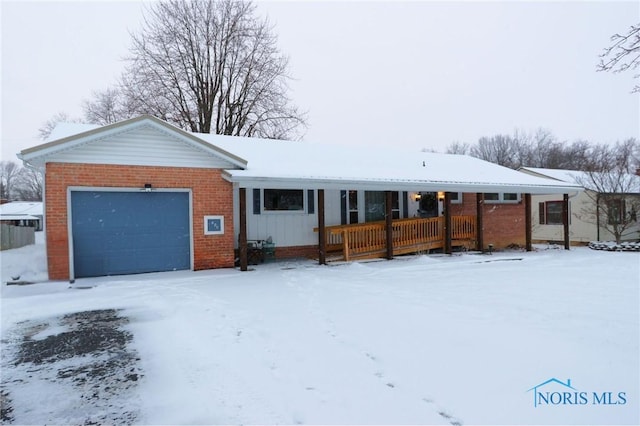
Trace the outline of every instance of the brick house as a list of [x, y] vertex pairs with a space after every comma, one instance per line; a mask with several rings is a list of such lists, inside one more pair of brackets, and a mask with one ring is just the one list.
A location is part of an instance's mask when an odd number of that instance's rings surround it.
[[[525, 245], [530, 241], [527, 231], [527, 194], [562, 194], [579, 190], [578, 186], [530, 176], [470, 157], [394, 150], [362, 150], [350, 146], [267, 140], [186, 132], [151, 116], [142, 116], [107, 126], [65, 125], [55, 128], [47, 143], [22, 151], [19, 156], [25, 163], [45, 170], [45, 225], [49, 279], [56, 280], [93, 276], [187, 269], [232, 268], [238, 254], [245, 270], [247, 248], [258, 242], [273, 241], [277, 257], [312, 256], [323, 261], [332, 248], [342, 248], [345, 259], [418, 251], [425, 247], [450, 251], [452, 242], [482, 250], [490, 244], [498, 248], [512, 244]], [[363, 247], [358, 233], [367, 232], [368, 247]], [[426, 236], [422, 230], [429, 228], [433, 235]]]

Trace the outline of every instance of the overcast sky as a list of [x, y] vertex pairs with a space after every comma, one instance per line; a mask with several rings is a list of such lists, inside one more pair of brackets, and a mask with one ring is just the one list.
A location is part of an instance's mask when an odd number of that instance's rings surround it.
[[[496, 2], [400, 2], [283, 1], [258, 3], [258, 11], [274, 23], [281, 51], [290, 56], [291, 94], [296, 104], [308, 112], [309, 126], [304, 140], [443, 150], [453, 141], [475, 143], [480, 137], [519, 130], [530, 131], [543, 127], [553, 132], [560, 140], [573, 141], [577, 139], [609, 143], [631, 137], [640, 138], [640, 96], [630, 94], [634, 81], [631, 74], [596, 73], [597, 58], [613, 33], [626, 31], [632, 24], [640, 22], [640, 2]], [[1, 0], [2, 69], [2, 159], [15, 160], [15, 153], [39, 143], [37, 128], [59, 111], [81, 118], [83, 99], [114, 84], [124, 65], [130, 37], [139, 27], [145, 6], [140, 1], [107, 2], [9, 2]]]

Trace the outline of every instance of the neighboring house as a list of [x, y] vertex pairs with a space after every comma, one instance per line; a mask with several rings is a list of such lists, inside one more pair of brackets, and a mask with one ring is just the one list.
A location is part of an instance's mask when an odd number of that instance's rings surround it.
[[33, 227], [37, 231], [41, 231], [43, 228], [43, 202], [10, 202], [0, 205], [0, 222], [16, 226], [22, 226]]
[[238, 249], [242, 266], [247, 246], [270, 240], [275, 246], [275, 257], [314, 256], [322, 262], [333, 249], [345, 260], [369, 257], [435, 249], [450, 252], [455, 245], [478, 249], [527, 244], [527, 194], [562, 194], [579, 191], [580, 186], [531, 176], [467, 156], [402, 151], [396, 147], [382, 149], [189, 133], [148, 115], [105, 126], [66, 125], [55, 128], [48, 143], [22, 151], [19, 156], [26, 164], [44, 169], [47, 254], [50, 279], [72, 279], [80, 277], [170, 270], [233, 267]]
[[[533, 176], [547, 178], [560, 182], [581, 184], [585, 186], [585, 191], [570, 194], [569, 209], [569, 227], [570, 241], [574, 244], [586, 244], [592, 241], [615, 241], [615, 236], [612, 231], [616, 225], [625, 229], [619, 229], [623, 241], [637, 241], [640, 237], [640, 224], [637, 211], [640, 204], [640, 177], [632, 175], [623, 176], [625, 183], [621, 186], [627, 190], [624, 194], [597, 191], [590, 181], [588, 174], [580, 171], [526, 167], [521, 167], [519, 171]], [[562, 198], [557, 195], [534, 195], [532, 199], [532, 216], [534, 220], [532, 235], [534, 242], [553, 242], [562, 241], [563, 237], [562, 206]], [[596, 206], [599, 199], [600, 207]]]

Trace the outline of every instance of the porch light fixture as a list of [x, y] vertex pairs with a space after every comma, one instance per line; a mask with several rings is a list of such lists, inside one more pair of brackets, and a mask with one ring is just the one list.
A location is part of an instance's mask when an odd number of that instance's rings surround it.
[[439, 191], [437, 195], [439, 201], [443, 201], [445, 197], [445, 196], [444, 192], [440, 191]]
[[421, 193], [417, 193], [414, 195], [414, 199], [416, 202], [421, 200]]
[[146, 183], [145, 182], [144, 187], [145, 192], [151, 192], [152, 190], [152, 184], [148, 183]]

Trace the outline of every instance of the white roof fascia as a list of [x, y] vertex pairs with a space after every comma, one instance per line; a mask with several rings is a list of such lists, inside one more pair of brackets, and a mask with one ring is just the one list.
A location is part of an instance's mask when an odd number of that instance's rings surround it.
[[291, 177], [243, 176], [232, 171], [223, 171], [223, 177], [227, 180], [237, 184], [241, 187], [283, 189], [350, 189], [380, 191], [434, 191], [465, 192], [469, 193], [478, 192], [497, 192], [543, 194], [559, 194], [580, 192], [584, 189], [577, 185], [568, 184], [558, 185], [551, 183], [547, 185], [536, 185], [460, 182], [415, 181], [399, 180], [384, 180], [338, 179], [326, 177], [311, 178]]
[[205, 151], [214, 156], [219, 157], [240, 168], [245, 169], [248, 164], [245, 160], [218, 147], [214, 146], [192, 134], [184, 131], [152, 116], [144, 115], [132, 119], [97, 128], [50, 142], [31, 148], [22, 151], [18, 156], [22, 161], [33, 165], [46, 163], [46, 157], [59, 152], [71, 149], [84, 144], [108, 138], [118, 134], [124, 133], [143, 126], [150, 126], [161, 132], [175, 137], [194, 147]]
[[5, 220], [40, 220], [40, 218], [34, 216], [28, 215], [0, 215], [0, 220], [4, 221]]

